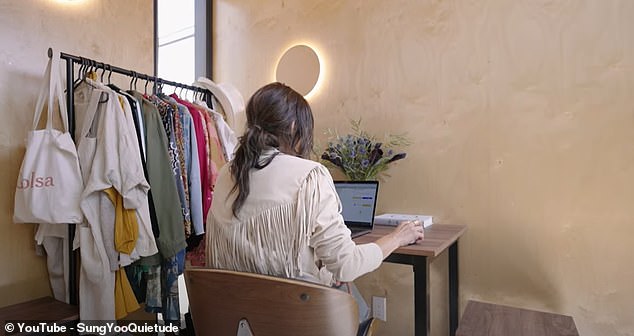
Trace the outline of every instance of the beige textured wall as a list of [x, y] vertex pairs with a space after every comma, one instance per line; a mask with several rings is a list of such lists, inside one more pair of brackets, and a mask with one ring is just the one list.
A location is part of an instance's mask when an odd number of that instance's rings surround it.
[[[47, 50], [49, 46], [68, 53], [85, 56], [118, 66], [131, 68], [146, 73], [153, 72], [153, 0], [118, 1], [78, 0], [72, 2], [59, 0], [0, 0], [0, 121], [0, 162], [2, 166], [0, 173], [0, 269], [0, 307], [50, 294], [44, 258], [34, 255], [33, 228], [32, 224], [16, 224], [12, 222], [13, 200], [19, 167], [24, 153], [24, 140], [31, 125], [39, 83], [47, 62]], [[128, 81], [118, 78], [119, 83]], [[112, 75], [113, 82], [118, 75]]]
[[[326, 78], [321, 91], [310, 100], [316, 116], [316, 132], [345, 124], [347, 119], [360, 117], [371, 132], [406, 131], [413, 139], [408, 158], [391, 169], [392, 176], [380, 188], [379, 211], [426, 213], [436, 215], [436, 222], [465, 224], [470, 227], [460, 246], [461, 304], [472, 298], [572, 315], [582, 335], [634, 335], [634, 254], [631, 249], [634, 232], [634, 99], [634, 1], [622, 0], [537, 1], [533, 0], [395, 1], [367, 0], [275, 1], [217, 0], [215, 10], [215, 80], [234, 83], [246, 97], [273, 78], [276, 59], [294, 42], [310, 42], [320, 50], [326, 62]], [[412, 335], [411, 268], [388, 264], [359, 281], [365, 295], [388, 295], [388, 322], [381, 327], [381, 335]], [[446, 335], [445, 256], [433, 265], [433, 335]]]

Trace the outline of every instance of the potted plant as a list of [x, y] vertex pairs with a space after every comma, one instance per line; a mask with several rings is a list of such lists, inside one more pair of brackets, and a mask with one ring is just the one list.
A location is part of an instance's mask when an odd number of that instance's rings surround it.
[[321, 159], [331, 166], [340, 169], [351, 181], [375, 180], [388, 169], [391, 163], [405, 158], [407, 153], [397, 150], [401, 147], [409, 145], [410, 141], [403, 135], [387, 135], [383, 141], [380, 141], [374, 136], [361, 129], [361, 119], [358, 120], [351, 120], [351, 133], [343, 136], [339, 135], [336, 131], [328, 130], [329, 140], [327, 147], [321, 155]]

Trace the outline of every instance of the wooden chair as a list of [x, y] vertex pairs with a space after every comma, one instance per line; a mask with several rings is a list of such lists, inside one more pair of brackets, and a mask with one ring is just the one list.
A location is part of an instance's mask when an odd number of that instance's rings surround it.
[[213, 269], [191, 268], [184, 271], [194, 329], [197, 335], [215, 335], [294, 336], [298, 335], [311, 336], [356, 336], [358, 327], [358, 307], [353, 297], [345, 292], [332, 288], [302, 281], [255, 274]]

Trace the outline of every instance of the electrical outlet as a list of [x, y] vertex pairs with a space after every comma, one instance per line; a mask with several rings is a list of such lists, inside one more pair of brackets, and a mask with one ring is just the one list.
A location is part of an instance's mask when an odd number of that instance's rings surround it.
[[373, 317], [379, 319], [383, 321], [387, 321], [386, 312], [386, 298], [384, 297], [379, 297], [373, 296], [372, 299], [372, 309]]

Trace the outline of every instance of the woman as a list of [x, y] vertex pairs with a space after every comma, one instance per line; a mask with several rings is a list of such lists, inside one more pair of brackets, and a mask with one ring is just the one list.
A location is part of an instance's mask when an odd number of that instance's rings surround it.
[[396, 227], [394, 231], [373, 243], [358, 245], [354, 243], [340, 213], [341, 206], [328, 170], [322, 164], [307, 159], [313, 147], [313, 117], [309, 105], [299, 93], [281, 83], [272, 83], [261, 88], [252, 96], [246, 107], [247, 129], [241, 138], [233, 160], [222, 168], [216, 182], [213, 205], [208, 217], [207, 240], [208, 267], [301, 279], [328, 285], [352, 281], [358, 277], [379, 267], [383, 259], [399, 247], [413, 243], [423, 238], [423, 226], [418, 222], [405, 222]]

